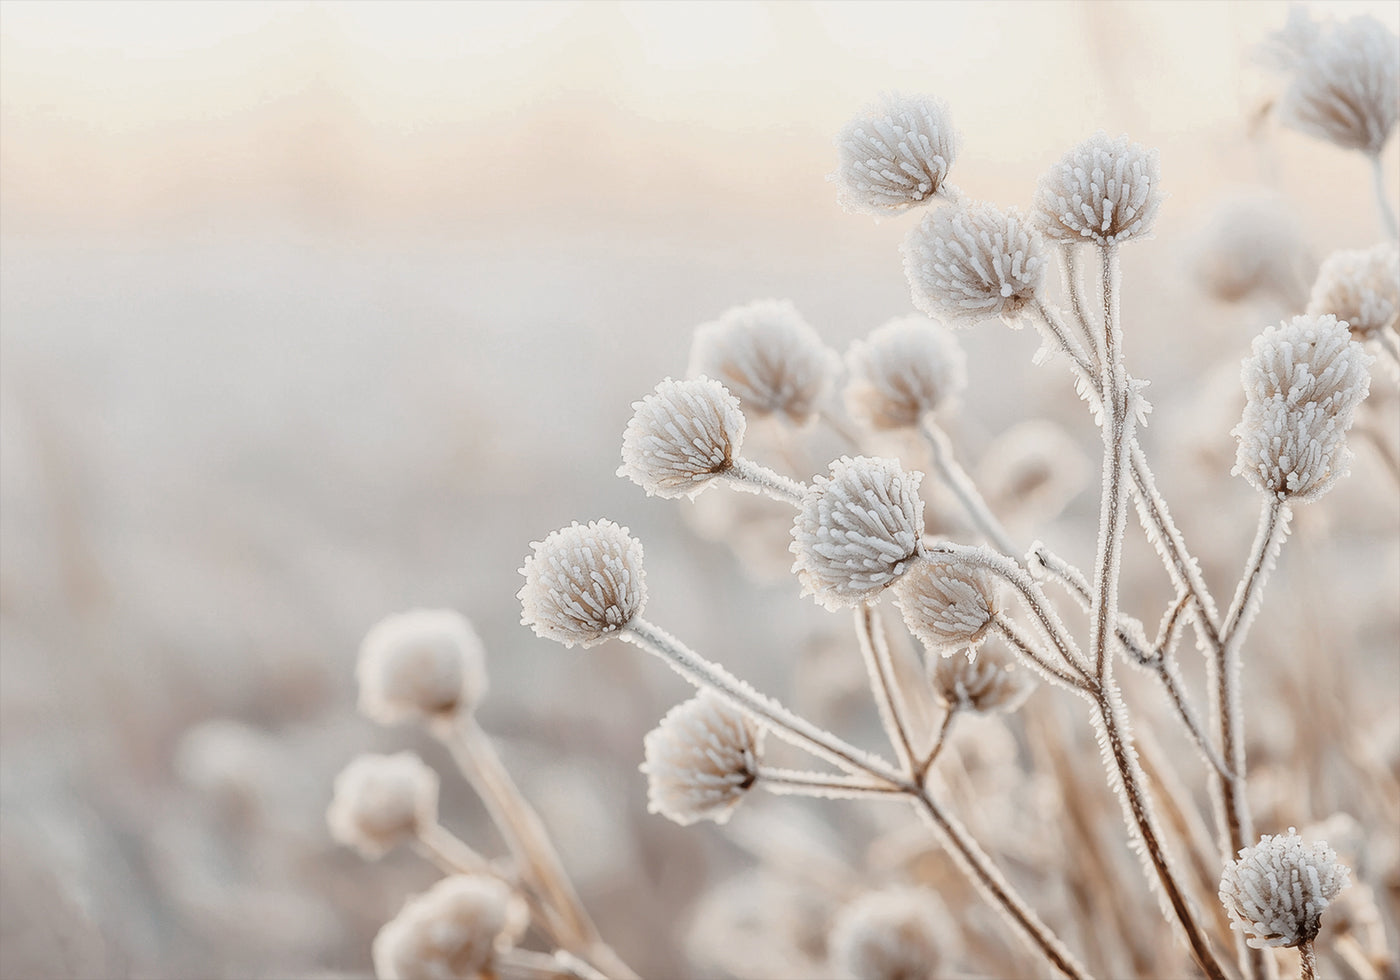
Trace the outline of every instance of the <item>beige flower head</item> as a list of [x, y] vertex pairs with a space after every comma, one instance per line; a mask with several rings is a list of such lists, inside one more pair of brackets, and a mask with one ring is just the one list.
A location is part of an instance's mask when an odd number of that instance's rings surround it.
[[648, 777], [649, 810], [684, 826], [706, 818], [724, 824], [757, 778], [761, 752], [761, 730], [744, 713], [710, 690], [702, 690], [698, 695], [671, 709], [658, 726], [644, 737], [645, 761], [641, 768]]
[[327, 822], [332, 838], [371, 859], [379, 858], [400, 843], [413, 839], [421, 829], [436, 822], [438, 776], [414, 752], [402, 752], [392, 755], [364, 754], [355, 759], [336, 777], [332, 801], [327, 811]]
[[839, 156], [838, 169], [830, 178], [837, 183], [839, 203], [848, 211], [878, 216], [899, 213], [925, 203], [940, 191], [957, 151], [957, 141], [944, 103], [925, 97], [901, 97], [895, 93], [867, 106], [844, 126], [836, 140]]
[[1028, 673], [1001, 655], [985, 646], [975, 654], [956, 652], [951, 655], [933, 658], [930, 667], [930, 679], [935, 696], [947, 709], [982, 713], [1009, 713], [1020, 707], [1034, 690], [1034, 680]]
[[550, 533], [543, 542], [532, 542], [533, 552], [520, 570], [526, 582], [517, 594], [522, 606], [522, 623], [531, 627], [537, 635], [571, 647], [576, 643], [588, 648], [621, 631], [642, 611], [646, 601], [642, 544], [623, 527], [605, 519], [582, 525], [576, 523]]
[[1067, 153], [1040, 181], [1035, 200], [1034, 222], [1047, 238], [1067, 243], [1090, 242], [1104, 247], [1150, 235], [1161, 201], [1158, 153], [1131, 142], [1125, 135], [1113, 140], [1101, 131]]
[[654, 392], [633, 405], [635, 413], [624, 432], [622, 451], [623, 464], [617, 472], [645, 489], [649, 495], [692, 498], [730, 468], [741, 447], [746, 425], [738, 400], [718, 382], [702, 376], [682, 382], [668, 378], [656, 386]]
[[931, 980], [940, 974], [958, 945], [956, 930], [949, 921], [942, 903], [934, 892], [926, 888], [898, 887], [868, 893], [841, 909], [835, 920], [829, 945], [831, 962], [841, 976], [858, 980]]
[[447, 716], [459, 710], [472, 711], [488, 690], [484, 647], [470, 623], [455, 611], [418, 609], [384, 618], [370, 630], [362, 643], [356, 670], [361, 713], [382, 724]]
[[906, 238], [902, 248], [905, 274], [910, 286], [914, 307], [932, 317], [946, 317], [957, 322], [972, 322], [999, 317], [1017, 325], [1025, 307], [1037, 298], [1047, 268], [1043, 238], [1016, 209], [1001, 210], [990, 204], [973, 202], [949, 206], [927, 214]]
[[478, 875], [456, 875], [440, 880], [427, 891], [409, 898], [398, 914], [381, 928], [371, 947], [377, 980], [473, 980], [490, 974], [497, 954], [512, 947], [528, 926], [528, 910], [523, 900], [499, 879]]
[[895, 600], [910, 631], [934, 654], [979, 645], [993, 624], [998, 608], [996, 585], [989, 571], [962, 562], [928, 559], [916, 563], [895, 587]]
[[1350, 870], [1338, 861], [1336, 852], [1323, 841], [1307, 842], [1291, 827], [1286, 835], [1263, 836], [1257, 845], [1241, 849], [1238, 860], [1226, 866], [1221, 877], [1219, 897], [1233, 921], [1233, 926], [1245, 934], [1248, 945], [1256, 948], [1297, 946], [1314, 940], [1320, 929], [1322, 912], [1350, 882]]
[[845, 391], [846, 406], [853, 417], [874, 429], [914, 428], [925, 415], [953, 405], [967, 385], [966, 358], [952, 332], [935, 321], [916, 315], [895, 319], [873, 332], [867, 339], [853, 343], [846, 357], [849, 378]]
[[1383, 330], [1395, 330], [1400, 316], [1400, 248], [1393, 243], [1382, 243], [1368, 249], [1338, 251], [1329, 256], [1320, 267], [1307, 307], [1307, 313], [1317, 315], [1330, 314], [1345, 322], [1354, 338], [1363, 341], [1376, 337]]

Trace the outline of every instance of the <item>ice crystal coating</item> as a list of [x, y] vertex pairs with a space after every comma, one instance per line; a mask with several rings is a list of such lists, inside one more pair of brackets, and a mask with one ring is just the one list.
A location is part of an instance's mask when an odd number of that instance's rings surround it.
[[839, 155], [837, 171], [831, 177], [837, 184], [839, 202], [846, 211], [879, 215], [897, 213], [922, 204], [940, 191], [957, 151], [957, 140], [944, 103], [925, 97], [902, 97], [894, 93], [865, 108], [845, 125], [836, 139]]
[[1400, 316], [1400, 250], [1394, 243], [1383, 243], [1365, 250], [1343, 250], [1334, 253], [1323, 262], [1312, 290], [1307, 309], [1308, 314], [1330, 314], [1346, 322], [1354, 338], [1363, 341], [1372, 338], [1381, 330], [1394, 329]]
[[922, 551], [920, 540], [924, 529], [923, 504], [918, 493], [923, 474], [904, 470], [895, 459], [844, 456], [830, 465], [831, 477], [816, 477], [805, 496], [792, 529], [793, 541], [790, 548], [796, 557], [793, 567], [803, 585], [803, 595], [811, 594], [829, 610], [853, 606], [870, 599], [899, 578]]
[[979, 713], [1010, 712], [1020, 707], [1033, 690], [1034, 682], [1028, 673], [1000, 655], [985, 648], [974, 656], [957, 653], [932, 659], [929, 673], [934, 695], [948, 710], [965, 710]]
[[931, 980], [940, 972], [945, 960], [945, 951], [955, 939], [955, 933], [946, 920], [946, 912], [936, 894], [925, 888], [900, 887], [866, 894], [840, 910], [834, 924], [830, 941], [830, 957], [833, 965], [845, 976], [859, 980]]
[[1040, 179], [1035, 200], [1034, 222], [1047, 238], [1070, 243], [1089, 241], [1104, 247], [1150, 235], [1161, 202], [1158, 151], [1146, 149], [1124, 136], [1112, 140], [1102, 130], [1070, 151]]
[[1313, 940], [1319, 932], [1322, 912], [1349, 883], [1349, 869], [1338, 861], [1337, 853], [1323, 841], [1307, 843], [1292, 827], [1287, 834], [1262, 837], [1257, 845], [1241, 849], [1238, 860], [1226, 866], [1221, 877], [1219, 897], [1232, 919], [1234, 927], [1245, 933], [1247, 944], [1255, 948], [1296, 946]]
[[1262, 52], [1264, 62], [1287, 76], [1287, 86], [1276, 102], [1277, 115], [1286, 126], [1342, 147], [1378, 157], [1394, 128], [1400, 111], [1400, 47], [1394, 34], [1372, 16], [1357, 16], [1339, 24], [1316, 22], [1301, 4], [1293, 6], [1287, 26], [1275, 34]]
[[849, 378], [845, 391], [846, 406], [853, 417], [874, 429], [897, 429], [917, 426], [924, 415], [954, 403], [967, 385], [966, 356], [950, 331], [938, 323], [919, 315], [894, 319], [871, 334], [866, 340], [853, 342], [846, 359]]
[[576, 523], [553, 532], [542, 542], [532, 542], [533, 551], [519, 571], [527, 580], [517, 594], [522, 606], [522, 623], [531, 627], [537, 635], [571, 647], [576, 643], [589, 648], [626, 627], [642, 610], [646, 600], [642, 546], [625, 528], [605, 519], [582, 525]]
[[1247, 401], [1241, 422], [1232, 430], [1238, 441], [1234, 473], [1241, 475], [1257, 490], [1277, 495], [1280, 499], [1311, 500], [1326, 492], [1347, 470], [1350, 454], [1344, 442], [1356, 409], [1370, 389], [1369, 358], [1360, 343], [1352, 340], [1345, 324], [1332, 315], [1304, 315], [1266, 331], [1254, 341], [1251, 357], [1245, 358], [1241, 375]]
[[369, 631], [361, 645], [356, 671], [361, 713], [383, 724], [448, 715], [460, 709], [470, 711], [478, 704], [488, 688], [484, 647], [469, 621], [455, 611], [418, 609], [384, 618]]
[[645, 489], [650, 496], [693, 498], [718, 475], [730, 469], [742, 443], [746, 425], [738, 400], [719, 383], [704, 376], [683, 382], [668, 378], [657, 385], [653, 393], [633, 405], [635, 413], [625, 429], [622, 450], [623, 464], [617, 472]]
[[401, 752], [393, 755], [364, 754], [355, 759], [335, 778], [332, 802], [327, 811], [327, 822], [332, 838], [371, 859], [378, 858], [400, 843], [413, 838], [419, 829], [435, 822], [438, 792], [438, 776], [413, 752]]
[[523, 901], [501, 880], [480, 875], [458, 875], [442, 879], [425, 892], [409, 898], [398, 914], [381, 928], [374, 940], [371, 952], [378, 980], [464, 980], [496, 975], [491, 969], [496, 954], [514, 944], [528, 923], [528, 911]]
[[1045, 246], [1041, 234], [1014, 208], [1004, 211], [984, 202], [945, 207], [926, 215], [905, 239], [902, 249], [905, 271], [915, 307], [930, 316], [973, 321], [999, 317], [1015, 323], [1024, 307], [1038, 296], [1046, 268]]
[[995, 582], [988, 571], [968, 564], [926, 559], [915, 564], [895, 587], [895, 601], [910, 631], [933, 653], [942, 653], [964, 647], [975, 647], [985, 638], [998, 610]]
[[752, 416], [780, 415], [799, 427], [812, 420], [819, 409], [819, 403], [839, 366], [839, 357], [826, 347], [813, 329], [789, 301], [761, 300], [726, 310], [717, 320], [698, 326], [692, 344], [689, 375], [719, 379], [738, 398], [745, 413]]
[[723, 824], [758, 777], [762, 733], [746, 715], [709, 690], [702, 690], [698, 695], [672, 708], [657, 726], [644, 737], [645, 761], [641, 768], [648, 777], [649, 810], [684, 826], [705, 818]]

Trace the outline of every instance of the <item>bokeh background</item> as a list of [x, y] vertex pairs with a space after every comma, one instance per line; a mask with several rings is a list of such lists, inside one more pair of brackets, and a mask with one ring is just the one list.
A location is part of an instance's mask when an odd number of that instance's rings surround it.
[[[814, 656], [834, 627], [787, 579], [755, 577], [724, 545], [697, 538], [689, 507], [651, 499], [613, 473], [630, 404], [664, 375], [684, 373], [692, 328], [732, 305], [769, 296], [791, 299], [836, 349], [911, 307], [896, 248], [912, 219], [875, 222], [841, 212], [828, 182], [839, 125], [880, 91], [927, 92], [947, 100], [964, 140], [953, 178], [970, 195], [1025, 206], [1040, 172], [1099, 127], [1159, 147], [1168, 198], [1154, 239], [1125, 254], [1128, 358], [1157, 408], [1147, 438], [1184, 529], [1225, 591], [1254, 529], [1254, 499], [1229, 473], [1237, 364], [1254, 333], [1289, 310], [1276, 294], [1223, 305], [1201, 287], [1201, 263], [1224, 201], [1266, 199], [1306, 261], [1380, 239], [1363, 159], [1279, 128], [1264, 112], [1272, 84], [1251, 53], [1288, 15], [1284, 2], [1034, 2], [1020, 3], [0, 3], [0, 965], [5, 976], [318, 976], [366, 974], [373, 930], [434, 874], [405, 854], [371, 866], [330, 844], [322, 818], [333, 774], [358, 750], [412, 746], [445, 763], [414, 731], [379, 731], [355, 714], [352, 670], [359, 637], [380, 615], [418, 605], [455, 607], [474, 619], [490, 650], [493, 690], [481, 717], [554, 832], [605, 932], [647, 977], [686, 974], [685, 924], [705, 883], [744, 857], [711, 830], [683, 831], [645, 813], [640, 736], [685, 687], [632, 650], [563, 651], [518, 625], [517, 570], [530, 542], [569, 520], [611, 516], [647, 542], [653, 618], [783, 696], [822, 702], [820, 675], [846, 670]], [[1322, 617], [1317, 657], [1354, 655], [1367, 672], [1347, 710], [1397, 722], [1396, 486], [1361, 446], [1352, 480], [1300, 523], [1256, 645]], [[1054, 418], [1092, 461], [1098, 439], [1059, 369], [1030, 367], [1036, 338], [990, 324], [964, 334], [973, 382], [956, 433], [970, 462], [1025, 418]], [[1094, 491], [1074, 497], [1046, 534], [1075, 560], [1092, 554]], [[446, 823], [489, 850], [492, 834], [469, 794], [445, 779]], [[1124, 601], [1154, 621], [1168, 589], [1136, 541], [1140, 588]], [[1400, 7], [1380, 1], [1318, 5], [1337, 17], [1368, 11], [1396, 30]], [[841, 447], [819, 432], [806, 445], [812, 473]], [[1384, 159], [1396, 197], [1394, 143]]]

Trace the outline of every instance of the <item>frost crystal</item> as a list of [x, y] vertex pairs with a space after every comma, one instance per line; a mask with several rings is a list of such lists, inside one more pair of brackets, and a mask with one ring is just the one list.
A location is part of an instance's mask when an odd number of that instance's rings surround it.
[[544, 541], [531, 543], [535, 553], [527, 557], [520, 572], [527, 580], [516, 596], [522, 603], [522, 623], [531, 627], [541, 637], [551, 639], [570, 647], [577, 643], [589, 648], [624, 628], [641, 612], [646, 600], [642, 544], [630, 535], [627, 529], [607, 520], [598, 520], [585, 525], [575, 524], [552, 532]]
[[649, 812], [658, 813], [679, 824], [688, 825], [705, 818], [723, 824], [758, 777], [762, 733], [746, 715], [709, 690], [702, 690], [698, 695], [670, 710], [657, 727], [644, 737], [645, 762], [641, 768], [648, 777]]
[[372, 944], [372, 956], [378, 980], [455, 980], [487, 976], [496, 953], [513, 945], [528, 923], [528, 911], [523, 901], [498, 879], [477, 875], [461, 875], [444, 878], [422, 894], [411, 897], [396, 916], [382, 927]]
[[703, 377], [686, 381], [667, 379], [656, 386], [654, 392], [632, 406], [636, 412], [624, 431], [622, 451], [623, 464], [616, 473], [643, 487], [649, 495], [692, 498], [730, 467], [742, 444], [746, 423], [738, 402], [719, 382]]
[[923, 504], [918, 492], [922, 473], [905, 471], [895, 459], [844, 456], [832, 464], [830, 478], [817, 476], [803, 500], [792, 530], [793, 541], [790, 548], [796, 557], [793, 568], [803, 582], [803, 595], [814, 594], [820, 603], [830, 609], [854, 606], [871, 598], [900, 577], [921, 552], [920, 540], [924, 531]]
[[327, 822], [331, 835], [338, 843], [353, 848], [367, 858], [378, 858], [401, 842], [413, 838], [420, 828], [435, 823], [438, 792], [437, 774], [411, 751], [391, 755], [362, 755], [352, 761], [335, 779], [332, 801], [327, 811]]
[[974, 566], [930, 559], [916, 563], [895, 587], [895, 600], [909, 629], [931, 652], [940, 653], [962, 647], [974, 647], [982, 641], [998, 610], [995, 585], [989, 572]]
[[469, 621], [454, 611], [417, 609], [385, 618], [369, 631], [361, 646], [356, 670], [360, 710], [368, 717], [383, 724], [446, 715], [461, 709], [472, 710], [487, 690], [484, 647]]
[[849, 379], [845, 392], [845, 401], [852, 416], [874, 429], [897, 429], [917, 426], [924, 415], [954, 403], [966, 386], [966, 357], [951, 332], [938, 323], [919, 315], [894, 319], [871, 334], [866, 340], [853, 343], [846, 357]]
[[1326, 492], [1346, 471], [1350, 454], [1344, 442], [1356, 409], [1369, 392], [1369, 357], [1359, 343], [1352, 340], [1346, 326], [1331, 315], [1304, 315], [1266, 331], [1254, 341], [1251, 357], [1244, 359], [1241, 377], [1247, 400], [1242, 420], [1233, 431], [1238, 440], [1235, 473], [1243, 476], [1255, 489], [1286, 499], [1312, 500]]
[[794, 425], [805, 425], [818, 413], [820, 400], [839, 367], [839, 357], [826, 346], [789, 301], [762, 300], [726, 310], [717, 320], [697, 327], [692, 347], [688, 374], [719, 379], [737, 398], [748, 415], [782, 415]]
[[839, 155], [838, 169], [831, 177], [838, 185], [838, 200], [847, 211], [880, 215], [901, 212], [924, 203], [941, 189], [958, 147], [945, 104], [929, 98], [891, 95], [867, 107], [844, 126], [837, 139]]
[[1068, 243], [1091, 241], [1103, 247], [1150, 235], [1161, 202], [1160, 179], [1157, 150], [1148, 151], [1124, 136], [1111, 140], [1102, 130], [1070, 151], [1041, 178], [1036, 195], [1034, 221], [1046, 237]]
[[1004, 211], [983, 202], [943, 208], [925, 216], [906, 238], [902, 248], [905, 272], [916, 308], [933, 317], [943, 316], [972, 321], [998, 317], [1014, 323], [1025, 306], [1036, 298], [1044, 276], [1046, 262], [1043, 238], [1015, 208]]
[[1241, 849], [1238, 860], [1226, 866], [1221, 877], [1219, 897], [1238, 929], [1245, 933], [1251, 947], [1294, 947], [1312, 941], [1319, 932], [1322, 912], [1349, 883], [1349, 869], [1338, 861], [1336, 852], [1323, 841], [1308, 843], [1291, 827], [1287, 835], [1263, 836], [1257, 845]]
[[833, 965], [845, 976], [861, 980], [930, 980], [941, 972], [947, 948], [956, 943], [956, 932], [947, 921], [946, 913], [935, 893], [925, 888], [893, 888], [866, 894], [838, 912], [830, 940], [830, 957]]
[[1308, 314], [1330, 314], [1346, 322], [1354, 338], [1362, 341], [1372, 338], [1381, 330], [1394, 329], [1400, 316], [1400, 249], [1392, 243], [1383, 243], [1366, 250], [1346, 250], [1335, 252], [1323, 262], [1312, 290], [1307, 309]]
[[1033, 678], [1006, 659], [988, 649], [983, 649], [974, 657], [958, 653], [935, 658], [929, 671], [934, 695], [950, 710], [963, 710], [981, 713], [1010, 712], [1021, 706], [1034, 688]]

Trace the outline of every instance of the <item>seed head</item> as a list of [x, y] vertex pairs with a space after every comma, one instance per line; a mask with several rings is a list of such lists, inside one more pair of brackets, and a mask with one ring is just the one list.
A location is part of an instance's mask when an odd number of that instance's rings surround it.
[[839, 154], [838, 169], [831, 177], [838, 185], [838, 201], [847, 211], [878, 216], [901, 212], [924, 203], [940, 191], [957, 151], [957, 141], [944, 103], [925, 97], [902, 97], [894, 93], [866, 107], [843, 127], [836, 141]]
[[975, 647], [981, 643], [994, 620], [998, 607], [995, 584], [990, 573], [981, 568], [962, 563], [929, 559], [915, 564], [895, 587], [895, 600], [910, 631], [933, 653], [942, 653], [964, 647]]
[[861, 457], [843, 457], [832, 464], [830, 478], [817, 476], [804, 498], [792, 530], [793, 569], [803, 582], [803, 595], [813, 594], [829, 610], [853, 606], [872, 598], [906, 572], [914, 558], [922, 552], [920, 541], [924, 530], [923, 503], [918, 494], [922, 473], [905, 471], [895, 459]]
[[646, 397], [632, 406], [636, 412], [624, 431], [622, 451], [623, 464], [617, 472], [645, 489], [649, 495], [692, 498], [730, 467], [742, 444], [746, 423], [737, 400], [718, 382], [705, 377], [684, 381], [665, 379]]
[[420, 829], [435, 822], [438, 792], [438, 776], [413, 752], [402, 752], [392, 755], [364, 754], [355, 759], [336, 777], [332, 801], [327, 811], [327, 822], [331, 835], [338, 843], [353, 848], [368, 860], [380, 857], [399, 843], [413, 838]]
[[956, 944], [956, 934], [937, 895], [928, 889], [903, 887], [868, 893], [841, 909], [833, 926], [830, 944], [831, 962], [844, 976], [861, 980], [933, 980], [945, 964], [947, 950]]
[[1312, 290], [1307, 309], [1308, 314], [1331, 314], [1346, 323], [1354, 339], [1366, 341], [1386, 329], [1395, 329], [1400, 318], [1400, 250], [1394, 243], [1383, 243], [1364, 250], [1343, 250], [1334, 253], [1323, 262]]
[[1257, 845], [1240, 850], [1238, 860], [1226, 866], [1221, 877], [1219, 897], [1233, 920], [1234, 927], [1246, 934], [1248, 945], [1256, 948], [1297, 946], [1313, 940], [1319, 932], [1322, 912], [1349, 883], [1349, 869], [1338, 861], [1336, 852], [1323, 841], [1308, 843], [1291, 827], [1286, 835], [1263, 836]]
[[531, 627], [537, 635], [571, 647], [576, 643], [589, 648], [626, 627], [642, 611], [646, 600], [642, 546], [625, 528], [605, 519], [582, 525], [576, 523], [550, 533], [543, 542], [532, 542], [533, 554], [527, 557], [520, 571], [526, 582], [516, 595], [522, 606], [522, 623]]
[[472, 625], [455, 611], [418, 609], [384, 618], [369, 631], [361, 646], [356, 672], [361, 713], [382, 724], [445, 716], [460, 710], [472, 711], [488, 689], [484, 648]]
[[1234, 194], [1217, 208], [1198, 236], [1198, 248], [1192, 262], [1192, 271], [1207, 294], [1222, 302], [1235, 303], [1256, 295], [1272, 296], [1293, 310], [1304, 301], [1308, 278], [1312, 276], [1315, 263], [1286, 201], [1276, 193], [1256, 190]]
[[480, 875], [457, 875], [440, 880], [426, 892], [409, 898], [398, 914], [381, 928], [372, 945], [372, 956], [378, 980], [454, 980], [495, 975], [491, 968], [497, 953], [510, 948], [528, 925], [528, 911], [522, 899], [500, 880]]
[[644, 737], [645, 761], [641, 768], [648, 777], [649, 812], [658, 813], [679, 824], [688, 825], [705, 818], [723, 824], [758, 777], [762, 733], [748, 717], [712, 691], [702, 690], [698, 695], [671, 709], [658, 726]]
[[1069, 243], [1092, 242], [1101, 246], [1109, 246], [1150, 235], [1161, 202], [1158, 151], [1149, 151], [1124, 136], [1112, 140], [1102, 130], [1067, 153], [1040, 181], [1035, 200], [1034, 222], [1047, 238]]
[[980, 713], [1011, 712], [1020, 707], [1034, 689], [1034, 681], [1027, 673], [1002, 656], [985, 647], [973, 656], [961, 653], [932, 658], [930, 677], [934, 695], [950, 710], [962, 710]]
[[967, 385], [966, 357], [951, 332], [938, 323], [919, 315], [895, 319], [873, 332], [866, 340], [853, 343], [846, 357], [849, 378], [844, 396], [851, 415], [876, 430], [916, 427], [924, 415], [953, 404]]

